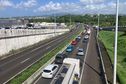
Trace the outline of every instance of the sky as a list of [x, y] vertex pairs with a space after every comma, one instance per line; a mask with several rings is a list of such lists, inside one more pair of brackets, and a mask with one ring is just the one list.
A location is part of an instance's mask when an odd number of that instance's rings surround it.
[[[9, 17], [26, 16], [37, 16], [46, 15], [67, 13], [72, 14], [98, 14], [96, 13], [105, 14], [115, 14], [116, 10], [116, 0], [0, 0], [0, 17]], [[126, 14], [126, 0], [120, 0], [119, 9], [119, 14]]]

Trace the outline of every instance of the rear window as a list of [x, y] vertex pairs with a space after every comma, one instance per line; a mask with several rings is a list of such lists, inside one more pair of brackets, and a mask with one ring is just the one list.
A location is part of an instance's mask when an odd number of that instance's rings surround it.
[[61, 59], [63, 57], [56, 57], [56, 59]]
[[83, 50], [78, 50], [79, 52], [83, 52]]
[[44, 72], [48, 73], [52, 71], [48, 70], [43, 70], [43, 72]]

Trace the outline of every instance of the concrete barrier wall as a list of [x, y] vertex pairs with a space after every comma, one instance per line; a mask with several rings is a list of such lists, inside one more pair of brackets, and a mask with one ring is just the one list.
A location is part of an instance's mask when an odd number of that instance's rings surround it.
[[[6, 37], [19, 36], [28, 35], [37, 34], [41, 34], [54, 32], [54, 29], [0, 29], [0, 38]], [[67, 29], [56, 29], [56, 32], [60, 32], [64, 30], [69, 30]]]
[[[60, 32], [58, 33], [57, 33], [54, 35], [53, 31], [55, 30], [48, 29], [44, 29], [46, 30], [41, 30], [48, 33], [50, 34], [47, 34], [38, 35], [30, 36], [20, 37], [12, 38], [4, 39], [0, 39], [0, 56], [1, 56], [8, 53], [12, 50], [20, 49], [20, 48], [35, 44], [35, 43], [39, 43], [37, 42], [41, 41], [45, 39], [48, 39], [52, 37], [62, 34], [67, 31], [69, 30], [67, 29], [56, 29], [56, 32]], [[20, 35], [18, 33], [15, 35]], [[51, 32], [53, 33], [50, 33]]]

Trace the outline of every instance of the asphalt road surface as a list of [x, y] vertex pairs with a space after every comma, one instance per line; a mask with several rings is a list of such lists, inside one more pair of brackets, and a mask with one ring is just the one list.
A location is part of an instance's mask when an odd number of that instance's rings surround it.
[[[86, 56], [78, 56], [76, 55], [78, 51], [78, 48], [83, 48], [84, 49], [84, 53], [86, 53], [86, 52], [88, 41], [84, 43], [82, 41], [85, 35], [81, 35], [81, 40], [77, 43], [78, 44], [74, 46], [74, 50], [70, 53], [69, 53], [65, 51], [63, 53], [67, 55], [68, 55], [68, 57], [72, 58], [76, 58], [81, 60], [81, 67], [80, 67], [82, 71], [82, 65], [84, 61], [84, 57]], [[35, 79], [37, 80], [33, 83], [36, 84], [50, 84], [53, 79], [47, 79], [43, 78], [41, 75], [37, 78], [39, 79]], [[61, 67], [61, 64], [58, 65]], [[59, 67], [59, 69], [60, 69], [60, 68]]]
[[105, 84], [104, 81], [103, 77], [102, 76], [103, 73], [102, 72], [100, 59], [97, 51], [96, 42], [96, 38], [95, 37], [96, 35], [94, 30], [93, 29], [90, 37], [89, 44], [87, 52], [87, 55], [85, 57], [85, 61], [83, 66], [84, 66], [81, 80], [81, 84]]
[[2, 60], [0, 60], [0, 84], [4, 83], [5, 82], [12, 77], [27, 67], [32, 64], [39, 59], [46, 53], [53, 49], [59, 44], [63, 41], [70, 38], [71, 36], [72, 35], [78, 32], [79, 30], [80, 29], [75, 29], [75, 30], [65, 34], [57, 37], [57, 38], [50, 40], [47, 42], [40, 43], [39, 45], [32, 48], [24, 51], [20, 53], [13, 55], [12, 56]]

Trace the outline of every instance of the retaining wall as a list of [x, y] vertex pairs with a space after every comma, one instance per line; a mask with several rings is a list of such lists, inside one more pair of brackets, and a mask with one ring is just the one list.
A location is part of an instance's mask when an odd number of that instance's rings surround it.
[[[0, 39], [0, 57], [3, 55], [8, 53], [12, 50], [20, 49], [20, 48], [32, 45], [39, 42], [40, 41], [45, 40], [43, 39], [48, 39], [55, 36], [62, 34], [67, 31], [70, 31], [67, 29], [56, 29], [55, 33], [56, 32], [58, 33], [54, 34], [54, 30], [52, 29], [44, 29], [39, 31], [37, 30], [33, 30], [32, 29], [32, 34], [40, 34], [41, 35], [33, 35], [20, 37], [10, 38], [4, 39]], [[16, 33], [14, 34], [10, 34], [10, 30], [8, 30], [8, 34], [5, 36], [13, 36], [11, 35], [16, 36], [20, 35], [24, 35], [28, 34], [27, 35], [31, 34], [30, 32], [31, 30], [27, 30], [25, 31], [26, 33], [22, 34], [24, 33], [20, 33], [16, 32], [17, 30], [16, 30], [12, 31]], [[0, 31], [1, 37], [3, 36], [1, 36], [2, 35], [1, 32]], [[18, 30], [18, 31], [22, 31], [20, 30]], [[48, 34], [45, 34], [46, 33]], [[34, 31], [34, 33], [33, 32]]]

